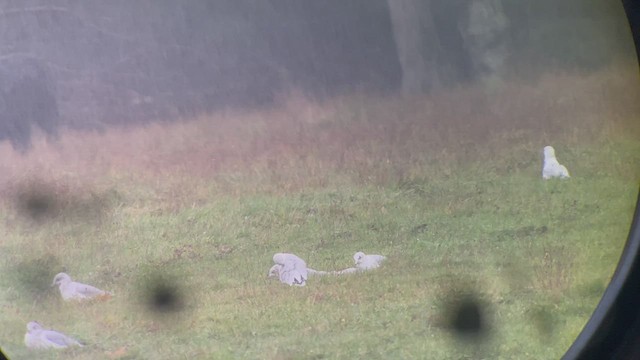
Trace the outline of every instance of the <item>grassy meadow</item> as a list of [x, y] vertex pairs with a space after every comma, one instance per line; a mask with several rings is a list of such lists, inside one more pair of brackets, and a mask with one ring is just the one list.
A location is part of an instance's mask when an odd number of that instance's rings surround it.
[[[176, 123], [161, 123], [96, 132], [64, 131], [56, 143], [36, 138], [32, 152], [20, 157], [4, 142], [0, 148], [0, 347], [14, 359], [559, 359], [585, 325], [609, 281], [626, 240], [638, 190], [640, 170], [640, 108], [637, 66], [619, 66], [593, 74], [549, 74], [533, 84], [514, 80], [493, 91], [471, 86], [429, 96], [401, 99], [388, 96], [342, 96], [318, 104], [294, 93], [272, 108], [250, 111], [223, 111]], [[352, 266], [355, 251], [387, 255], [384, 267], [367, 273], [337, 277], [310, 277], [305, 287], [290, 287], [266, 277], [274, 252], [295, 252], [314, 269], [331, 270]], [[30, 351], [22, 344], [27, 322], [34, 320], [86, 342], [86, 347], [59, 351]], [[63, 303], [56, 288], [49, 287], [55, 273], [65, 270], [75, 279], [115, 293], [111, 300], [84, 304]], [[485, 329], [478, 338], [455, 337], [449, 326], [451, 309], [468, 295], [482, 305]], [[560, 162], [567, 166], [572, 176], [570, 180], [541, 180], [542, 147], [553, 144]], [[150, 294], [159, 288], [174, 296], [167, 307], [153, 305]]]

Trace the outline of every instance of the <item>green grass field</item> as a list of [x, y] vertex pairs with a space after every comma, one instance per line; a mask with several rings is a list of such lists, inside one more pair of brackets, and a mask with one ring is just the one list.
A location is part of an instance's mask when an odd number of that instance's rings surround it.
[[[612, 275], [626, 239], [638, 190], [640, 151], [637, 70], [619, 67], [590, 75], [551, 74], [534, 85], [514, 82], [490, 94], [474, 87], [415, 99], [351, 96], [317, 104], [295, 95], [275, 108], [248, 112], [220, 112], [181, 123], [109, 130], [104, 133], [65, 132], [57, 144], [38, 139], [32, 153], [20, 158], [4, 143], [0, 149], [0, 183], [2, 194], [0, 233], [0, 346], [13, 359], [472, 359], [558, 359], [576, 338], [597, 304]], [[383, 254], [389, 258], [381, 269], [362, 274], [337, 277], [310, 277], [306, 287], [290, 287], [266, 277], [274, 252], [294, 252], [315, 269], [332, 270], [351, 266], [355, 251]], [[474, 341], [454, 337], [448, 325], [451, 305], [470, 294], [482, 305], [488, 329]], [[85, 341], [86, 347], [59, 351], [30, 351], [22, 344], [27, 322], [34, 320]], [[84, 304], [64, 304], [55, 288], [49, 287], [54, 275], [64, 269], [75, 279], [114, 292], [110, 301]], [[547, 144], [555, 145], [559, 161], [567, 165], [573, 177], [566, 181], [541, 179], [541, 150]], [[149, 284], [169, 284], [178, 296], [174, 312], [153, 312], [147, 303]]]

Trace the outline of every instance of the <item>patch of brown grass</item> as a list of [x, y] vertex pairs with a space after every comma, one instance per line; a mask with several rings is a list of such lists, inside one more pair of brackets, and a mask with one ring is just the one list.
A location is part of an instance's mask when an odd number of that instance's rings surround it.
[[557, 301], [563, 297], [571, 285], [571, 280], [570, 276], [573, 264], [572, 262], [573, 256], [569, 255], [569, 251], [563, 246], [557, 246], [550, 248], [544, 248], [541, 261], [536, 265], [534, 270], [535, 276], [535, 288], [540, 289], [549, 295], [553, 299]]
[[298, 95], [287, 98], [271, 109], [251, 112], [220, 112], [181, 122], [152, 124], [138, 127], [112, 128], [102, 133], [74, 130], [66, 130], [58, 143], [50, 144], [41, 137], [35, 139], [34, 149], [23, 157], [13, 151], [5, 141], [0, 147], [0, 188], [19, 179], [40, 178], [53, 183], [63, 182], [72, 187], [88, 184], [93, 187], [118, 181], [141, 181], [150, 186], [160, 188], [174, 198], [188, 198], [184, 203], [197, 201], [193, 194], [198, 186], [215, 184], [220, 190], [233, 193], [251, 191], [294, 191], [307, 187], [323, 187], [341, 181], [376, 184], [396, 182], [427, 175], [430, 171], [444, 171], [455, 163], [491, 158], [507, 143], [516, 142], [541, 148], [548, 143], [568, 143], [613, 132], [625, 132], [634, 124], [640, 109], [637, 70], [620, 66], [594, 74], [586, 75], [551, 74], [534, 83], [510, 82], [491, 92], [476, 85], [431, 95], [411, 98], [344, 96], [319, 104]]

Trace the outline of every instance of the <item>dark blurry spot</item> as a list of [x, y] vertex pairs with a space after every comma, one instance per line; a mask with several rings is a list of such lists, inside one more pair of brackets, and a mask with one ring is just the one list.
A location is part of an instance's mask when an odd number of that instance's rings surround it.
[[173, 311], [179, 308], [179, 298], [178, 294], [177, 289], [169, 285], [163, 284], [158, 284], [152, 292], [151, 301], [152, 306], [161, 311]]
[[602, 296], [606, 289], [608, 284], [607, 282], [601, 279], [593, 279], [593, 280], [581, 285], [577, 286], [577, 293], [581, 296], [598, 298]]
[[482, 338], [488, 334], [490, 329], [488, 319], [488, 306], [475, 295], [471, 294], [453, 295], [448, 301], [446, 316], [448, 327], [453, 334], [464, 339], [470, 340]]
[[479, 303], [470, 298], [468, 298], [455, 305], [451, 321], [452, 321], [451, 326], [453, 330], [463, 335], [473, 335], [480, 334], [484, 329], [484, 321], [482, 311]]
[[151, 278], [146, 285], [146, 290], [144, 296], [144, 301], [148, 309], [156, 313], [173, 313], [181, 311], [184, 305], [183, 292], [175, 281], [172, 280], [165, 276], [156, 275]]
[[8, 198], [13, 199], [13, 205], [17, 214], [31, 221], [40, 222], [52, 220], [61, 221], [99, 222], [115, 203], [122, 201], [121, 197], [117, 191], [110, 190], [97, 194], [87, 189], [75, 188], [71, 190], [67, 184], [56, 183], [35, 179], [15, 184], [4, 191], [8, 194]]
[[58, 259], [52, 255], [47, 255], [42, 257], [23, 261], [15, 265], [13, 273], [14, 278], [12, 282], [18, 288], [32, 297], [39, 298], [50, 292], [50, 284], [55, 274], [64, 270], [60, 265]]
[[55, 216], [57, 211], [58, 205], [53, 191], [45, 186], [39, 186], [33, 185], [25, 188], [18, 192], [16, 199], [17, 201], [17, 208], [19, 212], [28, 218], [34, 220], [39, 221], [49, 217]]
[[34, 196], [29, 197], [25, 202], [25, 206], [27, 211], [32, 217], [36, 219], [40, 218], [45, 215], [49, 212], [54, 208], [54, 204], [53, 199], [45, 195], [38, 194], [34, 194]]
[[556, 319], [552, 315], [550, 310], [544, 307], [539, 307], [530, 312], [532, 323], [538, 332], [539, 336], [544, 340], [551, 337], [554, 332], [556, 323]]

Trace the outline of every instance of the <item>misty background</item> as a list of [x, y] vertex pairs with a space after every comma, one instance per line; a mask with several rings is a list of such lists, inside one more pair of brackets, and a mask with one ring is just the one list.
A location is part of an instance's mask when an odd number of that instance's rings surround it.
[[422, 94], [481, 81], [492, 87], [505, 79], [515, 77], [532, 81], [548, 70], [594, 71], [633, 54], [632, 43], [622, 4], [606, 0], [529, 1], [501, 0], [404, 0], [300, 1], [195, 0], [184, 2], [163, 0], [63, 1], [1, 1], [0, 9], [0, 139], [8, 139], [21, 151], [28, 149], [32, 127], [38, 127], [54, 138], [60, 126], [79, 129], [103, 129], [108, 126], [161, 120], [171, 121], [225, 108], [243, 108], [269, 105], [295, 91], [316, 99], [350, 93]]

